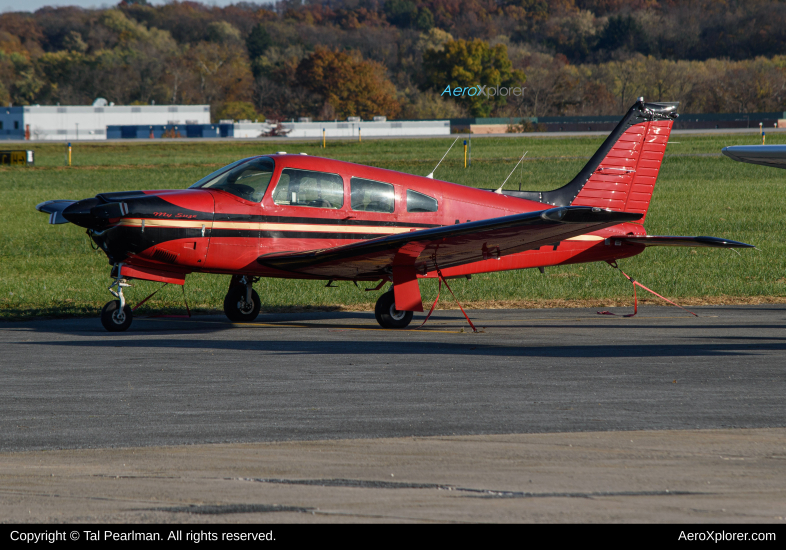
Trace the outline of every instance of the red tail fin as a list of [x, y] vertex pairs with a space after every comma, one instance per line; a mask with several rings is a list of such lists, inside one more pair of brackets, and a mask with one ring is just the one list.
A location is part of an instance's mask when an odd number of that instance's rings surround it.
[[571, 204], [585, 206], [595, 206], [614, 210], [645, 214], [638, 223], [643, 223], [647, 212], [673, 124], [673, 120], [650, 120], [630, 126], [611, 148]]
[[[589, 161], [572, 181], [560, 188], [550, 191], [501, 191], [505, 194], [536, 201], [555, 206], [577, 205], [598, 207], [621, 211], [646, 214], [676, 113], [677, 103], [646, 103], [640, 98], [630, 109]], [[643, 216], [638, 223], [645, 221]]]

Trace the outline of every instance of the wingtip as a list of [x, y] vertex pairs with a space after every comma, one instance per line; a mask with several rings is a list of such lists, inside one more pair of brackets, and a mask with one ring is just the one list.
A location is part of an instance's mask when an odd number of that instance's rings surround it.
[[710, 246], [722, 248], [756, 248], [755, 245], [737, 241], [707, 236], [700, 236], [695, 238], [696, 240]]

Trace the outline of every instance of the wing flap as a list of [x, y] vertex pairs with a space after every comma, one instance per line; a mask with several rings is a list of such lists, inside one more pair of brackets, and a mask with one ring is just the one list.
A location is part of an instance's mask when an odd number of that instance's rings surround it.
[[466, 223], [387, 236], [329, 249], [305, 252], [262, 255], [257, 261], [264, 266], [285, 271], [337, 279], [376, 279], [389, 275], [394, 265], [412, 266], [420, 275], [438, 268], [443, 269], [517, 253], [621, 223], [640, 219], [641, 214], [609, 211], [598, 208], [569, 206]]

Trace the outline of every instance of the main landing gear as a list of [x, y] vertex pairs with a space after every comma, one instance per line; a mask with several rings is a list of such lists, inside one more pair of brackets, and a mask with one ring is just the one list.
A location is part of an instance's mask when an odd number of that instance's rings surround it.
[[[122, 289], [131, 285], [124, 279], [118, 277], [110, 286], [108, 290], [119, 299], [108, 302], [101, 311], [101, 322], [105, 329], [110, 332], [121, 332], [127, 330], [131, 325], [133, 316], [131, 307], [126, 304]], [[112, 289], [116, 286], [117, 290]]]
[[234, 275], [231, 280], [229, 289], [224, 301], [224, 311], [227, 317], [233, 322], [251, 322], [255, 320], [259, 313], [261, 306], [261, 301], [256, 291], [252, 289], [252, 284], [258, 280], [248, 276], [240, 276]]
[[407, 327], [410, 323], [413, 317], [413, 311], [400, 311], [396, 309], [393, 288], [391, 285], [390, 290], [382, 294], [376, 302], [375, 311], [375, 316], [378, 323], [384, 328], [391, 328], [402, 329]]

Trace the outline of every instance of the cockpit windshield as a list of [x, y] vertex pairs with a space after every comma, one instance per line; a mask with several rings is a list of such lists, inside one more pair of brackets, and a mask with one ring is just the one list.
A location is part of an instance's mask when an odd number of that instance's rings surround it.
[[189, 189], [202, 188], [205, 184], [209, 182], [228, 171], [232, 169], [240, 164], [245, 163], [251, 161], [255, 157], [249, 157], [251, 158], [246, 158], [236, 161], [213, 172], [202, 178], [190, 186], [189, 185]]
[[222, 168], [193, 184], [190, 188], [215, 189], [224, 191], [249, 201], [260, 202], [266, 192], [275, 168], [275, 162], [269, 157], [255, 157], [241, 160]]

